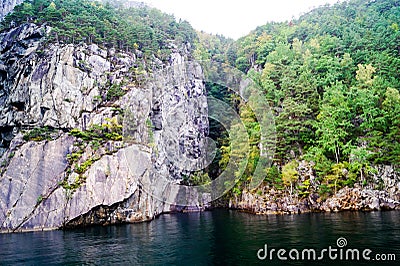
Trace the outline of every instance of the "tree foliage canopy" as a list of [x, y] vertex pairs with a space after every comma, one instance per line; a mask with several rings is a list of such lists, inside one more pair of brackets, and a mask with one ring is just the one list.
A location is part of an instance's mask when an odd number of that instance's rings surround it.
[[[399, 99], [400, 79], [400, 32], [399, 28], [400, 14], [400, 0], [350, 0], [332, 5], [326, 5], [315, 9], [295, 20], [283, 23], [269, 23], [256, 29], [229, 46], [231, 57], [236, 60], [227, 60], [227, 50], [225, 54], [226, 62], [247, 73], [263, 90], [274, 111], [277, 134], [277, 146], [274, 163], [281, 169], [285, 185], [292, 175], [288, 168], [294, 160], [306, 160], [315, 162], [315, 170], [321, 179], [325, 178], [329, 188], [354, 183], [357, 176], [363, 181], [370, 166], [378, 164], [400, 165], [400, 103]], [[339, 181], [335, 179], [341, 179], [342, 169], [348, 180]]]
[[8, 15], [1, 24], [1, 30], [27, 22], [32, 22], [41, 24], [46, 23], [52, 27], [52, 36], [56, 41], [64, 43], [77, 43], [81, 42], [90, 43], [96, 43], [104, 46], [127, 50], [139, 49], [149, 54], [153, 53], [162, 54], [163, 50], [167, 49], [169, 41], [194, 43], [197, 38], [196, 33], [187, 21], [177, 21], [172, 15], [167, 15], [156, 9], [143, 6], [127, 8], [123, 8], [116, 5], [111, 5], [109, 2], [105, 3], [87, 0], [30, 0], [14, 8], [14, 12]]

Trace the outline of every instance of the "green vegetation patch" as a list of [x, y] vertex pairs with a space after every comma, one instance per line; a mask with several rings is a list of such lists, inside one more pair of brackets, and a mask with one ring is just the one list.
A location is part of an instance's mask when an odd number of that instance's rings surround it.
[[[118, 150], [119, 146], [114, 150], [105, 153], [99, 149], [105, 146], [104, 145], [110, 141], [122, 141], [122, 127], [118, 122], [117, 117], [112, 118], [107, 118], [105, 123], [101, 125], [93, 125], [88, 129], [83, 131], [78, 129], [73, 129], [68, 133], [78, 139], [74, 144], [75, 150], [73, 153], [67, 155], [67, 160], [69, 164], [66, 177], [59, 185], [65, 189], [73, 193], [86, 182], [86, 176], [85, 174], [89, 168], [105, 154], [110, 154]], [[78, 174], [77, 175], [76, 179], [72, 182], [67, 181], [72, 173]], [[82, 161], [83, 156], [87, 153], [88, 147], [91, 152], [88, 158]]]
[[[174, 40], [181, 43], [188, 42], [193, 43], [196, 38], [196, 33], [187, 21], [178, 21], [171, 15], [167, 15], [156, 9], [147, 7], [133, 8], [120, 8], [109, 3], [105, 4], [99, 1], [81, 0], [31, 0], [15, 7], [14, 12], [6, 16], [1, 25], [0, 30], [8, 28], [28, 22], [33, 22], [39, 24], [47, 23], [52, 29], [50, 37], [50, 41], [65, 43], [77, 43], [84, 42], [89, 44], [94, 43], [107, 47], [113, 47], [121, 50], [133, 52], [138, 49], [144, 52], [144, 56], [150, 56], [154, 54], [161, 58], [166, 58], [170, 53], [169, 49], [166, 50], [168, 40]], [[83, 61], [81, 65], [84, 69], [86, 66]]]
[[26, 141], [36, 141], [49, 140], [53, 140], [53, 136], [52, 135], [57, 132], [57, 130], [53, 128], [49, 127], [37, 127], [33, 129], [28, 131], [24, 134], [23, 139]]

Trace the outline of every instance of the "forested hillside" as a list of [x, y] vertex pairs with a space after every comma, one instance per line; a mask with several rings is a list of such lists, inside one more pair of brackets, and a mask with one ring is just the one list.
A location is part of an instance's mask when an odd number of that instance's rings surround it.
[[[36, 0], [26, 2], [16, 8], [14, 13], [7, 16], [0, 26], [3, 30], [26, 22], [47, 23], [53, 28], [49, 41], [61, 43], [95, 43], [103, 47], [131, 51], [139, 50], [144, 52], [144, 58], [155, 56], [163, 60], [168, 60], [171, 43], [191, 43], [194, 57], [203, 60], [212, 60], [238, 68], [254, 80], [264, 92], [274, 112], [277, 134], [277, 145], [273, 166], [265, 171], [265, 182], [281, 189], [294, 186], [303, 191], [308, 189], [307, 182], [298, 183], [299, 176], [298, 167], [300, 161], [310, 162], [318, 179], [318, 191], [328, 195], [341, 187], [367, 183], [376, 165], [391, 165], [398, 169], [400, 158], [400, 0], [353, 0], [320, 7], [292, 21], [283, 23], [269, 23], [256, 29], [237, 41], [220, 36], [214, 36], [201, 32], [195, 32], [188, 22], [180, 21], [155, 9], [139, 7], [123, 9], [107, 3], [84, 0]], [[240, 114], [247, 127], [252, 142], [248, 168], [235, 189], [237, 195], [246, 186], [260, 157], [258, 152], [259, 126], [254, 116], [247, 106], [215, 84], [207, 84], [210, 94], [224, 97], [240, 110]], [[214, 178], [229, 158], [229, 142], [222, 136], [218, 141], [221, 146], [217, 154], [218, 162], [209, 169], [205, 181], [209, 181], [208, 175]], [[194, 180], [191, 184], [199, 184], [198, 180]]]
[[168, 50], [171, 40], [177, 43], [188, 42], [193, 43], [196, 37], [196, 33], [187, 21], [177, 21], [173, 16], [167, 15], [156, 9], [143, 6], [126, 8], [119, 8], [118, 3], [110, 4], [110, 0], [104, 3], [100, 1], [78, 0], [35, 0], [33, 1], [27, 1], [15, 8], [14, 12], [8, 15], [1, 24], [1, 30], [27, 22], [31, 22], [40, 24], [47, 23], [53, 28], [51, 34], [51, 40], [63, 43], [75, 43], [84, 42], [88, 44], [95, 43], [103, 46], [107, 48], [113, 47], [122, 50], [132, 51], [138, 49], [145, 52], [146, 56], [154, 55], [164, 58], [168, 56]]
[[[284, 23], [269, 23], [260, 27], [236, 42], [220, 42], [220, 38], [213, 36], [203, 45], [209, 48], [208, 53], [199, 53], [202, 58], [216, 58], [234, 66], [247, 73], [265, 93], [274, 111], [277, 134], [277, 148], [273, 167], [266, 170], [266, 183], [282, 189], [291, 185], [298, 185], [298, 190], [305, 190], [310, 186], [309, 181], [298, 183], [299, 177], [298, 168], [300, 160], [310, 162], [319, 180], [318, 192], [329, 194], [344, 186], [352, 186], [356, 183], [367, 184], [369, 176], [375, 171], [372, 167], [382, 164], [398, 167], [400, 162], [400, 34], [399, 26], [400, 16], [400, 0], [351, 0], [329, 6], [320, 7], [302, 16], [297, 20]], [[241, 113], [250, 133], [257, 129], [257, 123], [251, 119], [248, 109], [243, 107]], [[251, 171], [246, 171], [247, 175], [241, 178], [239, 185], [242, 189], [235, 189], [239, 194], [251, 176]], [[250, 169], [260, 157], [252, 152], [249, 164]], [[223, 54], [214, 55], [218, 48], [224, 50]], [[217, 43], [217, 48], [209, 45]]]

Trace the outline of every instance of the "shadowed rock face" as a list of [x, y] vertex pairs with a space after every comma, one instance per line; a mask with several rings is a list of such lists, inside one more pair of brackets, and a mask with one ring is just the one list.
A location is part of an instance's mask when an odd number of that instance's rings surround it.
[[[185, 187], [176, 185], [190, 169], [183, 169], [172, 153], [179, 149], [181, 158], [191, 158], [191, 167], [200, 167], [203, 154], [208, 127], [207, 106], [202, 69], [198, 64], [189, 62], [186, 48], [173, 48], [169, 64], [154, 59], [154, 69], [167, 69], [162, 71], [153, 70], [154, 74], [142, 73], [139, 79], [135, 70], [140, 65], [145, 64], [140, 51], [130, 54], [112, 49], [102, 49], [95, 45], [69, 45], [43, 44], [43, 38], [52, 29], [34, 24], [25, 24], [0, 35], [0, 128], [1, 132], [0, 221], [0, 231], [41, 230], [72, 226], [146, 221], [164, 212], [201, 210], [206, 207], [208, 195], [190, 192]], [[74, 127], [85, 133], [94, 126], [102, 127], [112, 120], [124, 125], [125, 142], [113, 139], [92, 141], [73, 136], [69, 133]], [[45, 138], [22, 138], [32, 128], [51, 129]], [[121, 97], [110, 97], [109, 90], [113, 86], [123, 92]], [[74, 169], [78, 165], [84, 165], [90, 161], [79, 174]], [[177, 197], [189, 204], [177, 207]], [[79, 157], [72, 161], [72, 154]], [[171, 131], [175, 136], [171, 142]]]
[[25, 1], [23, 0], [1, 0], [0, 5], [0, 21], [3, 20], [4, 17], [14, 9], [14, 7]]

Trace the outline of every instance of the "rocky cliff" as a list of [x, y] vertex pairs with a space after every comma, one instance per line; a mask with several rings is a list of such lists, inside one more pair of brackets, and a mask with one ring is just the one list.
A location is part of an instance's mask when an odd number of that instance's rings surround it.
[[0, 7], [0, 21], [9, 13], [14, 9], [14, 7], [22, 3], [25, 0], [1, 0]]
[[300, 179], [296, 187], [308, 188], [303, 194], [295, 193], [291, 194], [288, 189], [279, 189], [273, 186], [265, 184], [259, 187], [257, 191], [243, 191], [241, 195], [231, 198], [229, 205], [230, 208], [248, 211], [257, 214], [293, 214], [315, 212], [361, 211], [396, 210], [400, 210], [400, 176], [392, 166], [377, 166], [372, 178], [363, 186], [357, 184], [353, 187], [344, 187], [340, 189], [332, 195], [324, 196], [318, 188], [321, 185], [317, 179], [310, 163], [302, 161], [297, 168]]
[[102, 49], [95, 45], [72, 45], [48, 43], [44, 37], [52, 30], [45, 25], [26, 24], [0, 34], [0, 104], [1, 156], [0, 197], [0, 231], [39, 230], [89, 224], [112, 224], [116, 223], [146, 221], [163, 212], [203, 209], [207, 207], [209, 194], [190, 191], [184, 186], [179, 185], [183, 175], [200, 167], [208, 129], [207, 106], [202, 70], [200, 66], [187, 60], [190, 55], [187, 45], [177, 46], [172, 43], [169, 62], [162, 62], [156, 58], [147, 62], [138, 49], [135, 53], [127, 53], [113, 49]]

